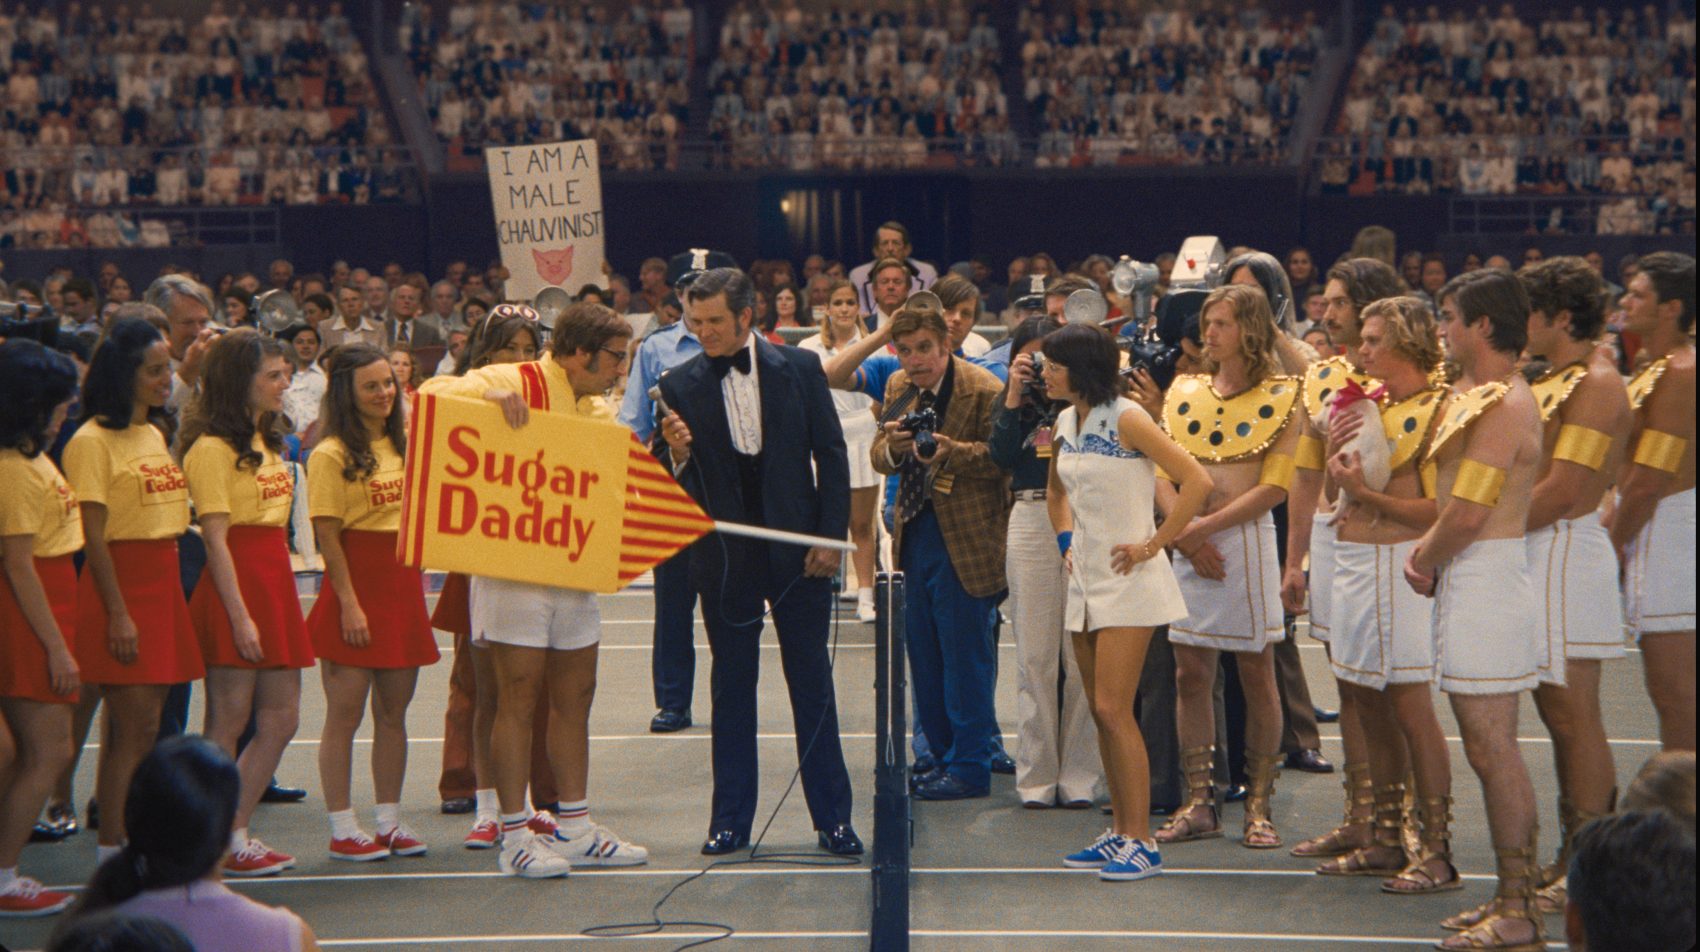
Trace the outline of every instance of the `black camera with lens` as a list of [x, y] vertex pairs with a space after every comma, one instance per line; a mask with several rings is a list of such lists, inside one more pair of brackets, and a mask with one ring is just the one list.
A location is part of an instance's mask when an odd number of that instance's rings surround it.
[[1177, 371], [1177, 364], [1183, 353], [1179, 344], [1189, 335], [1189, 324], [1195, 327], [1207, 290], [1197, 288], [1176, 289], [1164, 296], [1156, 309], [1155, 320], [1145, 327], [1123, 337], [1120, 342], [1128, 354], [1128, 365], [1125, 373], [1131, 376], [1135, 370], [1142, 369], [1148, 373], [1159, 388], [1166, 391], [1172, 383]]
[[1044, 359], [1042, 354], [1036, 352], [1031, 354], [1031, 374], [1023, 386], [1023, 399], [1029, 404], [1040, 407], [1048, 406], [1049, 400], [1046, 386], [1042, 376], [1044, 367]]
[[938, 446], [935, 434], [939, 422], [937, 412], [931, 407], [924, 407], [908, 413], [898, 420], [899, 430], [913, 434], [917, 458], [929, 459], [936, 454]]

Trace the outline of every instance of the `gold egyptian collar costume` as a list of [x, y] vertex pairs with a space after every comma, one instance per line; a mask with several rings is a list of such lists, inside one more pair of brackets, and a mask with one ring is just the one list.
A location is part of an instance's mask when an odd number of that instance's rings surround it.
[[1543, 423], [1551, 420], [1589, 372], [1586, 362], [1578, 361], [1561, 367], [1552, 368], [1530, 383]]
[[1446, 389], [1442, 387], [1429, 387], [1401, 401], [1388, 403], [1381, 408], [1382, 425], [1389, 444], [1389, 471], [1396, 471], [1418, 459], [1434, 427], [1434, 422], [1446, 400]]
[[1336, 356], [1312, 364], [1307, 370], [1301, 386], [1303, 400], [1308, 414], [1313, 421], [1320, 421], [1326, 412], [1331, 398], [1351, 381], [1355, 381], [1365, 391], [1371, 390], [1376, 384], [1374, 378], [1354, 369], [1346, 356]]
[[1225, 398], [1214, 389], [1209, 375], [1178, 375], [1168, 393], [1163, 410], [1163, 425], [1173, 439], [1192, 456], [1205, 463], [1228, 463], [1254, 457], [1268, 449], [1280, 435], [1299, 396], [1298, 382], [1292, 376], [1272, 375], [1237, 395]]
[[1650, 363], [1634, 376], [1628, 385], [1628, 392], [1632, 409], [1639, 410], [1651, 396], [1669, 365], [1668, 355]]
[[1505, 381], [1492, 381], [1458, 394], [1450, 403], [1424, 457], [1425, 461], [1433, 460], [1447, 442], [1455, 436], [1464, 431], [1479, 417], [1500, 402], [1511, 389], [1511, 385]]

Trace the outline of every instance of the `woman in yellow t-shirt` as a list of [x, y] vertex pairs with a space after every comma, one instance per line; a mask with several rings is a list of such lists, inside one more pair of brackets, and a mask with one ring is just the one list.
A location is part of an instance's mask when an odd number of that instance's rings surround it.
[[21, 852], [58, 776], [70, 760], [72, 709], [78, 695], [79, 669], [66, 640], [75, 623], [76, 588], [72, 554], [82, 547], [81, 521], [71, 489], [43, 451], [53, 443], [77, 389], [76, 368], [69, 358], [21, 338], [0, 343], [0, 466], [0, 551], [6, 584], [0, 586], [0, 764], [13, 764], [13, 769], [0, 774], [0, 917], [54, 914], [72, 902], [71, 894], [43, 889], [39, 881], [16, 875]]
[[181, 586], [178, 541], [190, 522], [187, 482], [169, 452], [166, 433], [173, 423], [164, 409], [171, 395], [173, 376], [166, 339], [147, 319], [127, 318], [113, 322], [91, 360], [82, 400], [82, 424], [67, 444], [63, 459], [65, 472], [78, 498], [86, 537], [86, 562], [79, 582], [76, 651], [85, 684], [99, 687], [109, 714], [102, 721], [102, 747], [95, 792], [105, 820], [97, 836], [105, 852], [115, 852], [126, 839], [125, 804], [132, 773], [155, 743], [162, 710], [171, 685], [199, 680], [206, 673]]
[[183, 428], [184, 468], [207, 547], [207, 568], [191, 599], [190, 609], [207, 666], [207, 736], [232, 754], [251, 714], [257, 730], [238, 760], [244, 780], [230, 855], [223, 869], [228, 876], [269, 876], [293, 865], [293, 857], [273, 851], [247, 834], [248, 821], [299, 722], [300, 669], [314, 665], [314, 656], [299, 605], [285, 535], [293, 491], [293, 471], [282, 461], [282, 399], [291, 377], [282, 344], [250, 329], [236, 329], [219, 338], [207, 355], [201, 396]]
[[[337, 349], [330, 358], [328, 387], [319, 418], [322, 435], [308, 462], [309, 510], [325, 561], [325, 584], [306, 622], [321, 666], [327, 708], [319, 750], [320, 779], [332, 827], [331, 858], [357, 861], [426, 853], [426, 844], [398, 820], [407, 755], [406, 712], [414, 694], [419, 666], [435, 663], [440, 658], [425, 605], [422, 572], [398, 563], [396, 537], [400, 525], [406, 433], [396, 377], [381, 350], [357, 343]], [[352, 745], [370, 693], [374, 720], [372, 766], [376, 798], [376, 838], [360, 829], [351, 805]]]

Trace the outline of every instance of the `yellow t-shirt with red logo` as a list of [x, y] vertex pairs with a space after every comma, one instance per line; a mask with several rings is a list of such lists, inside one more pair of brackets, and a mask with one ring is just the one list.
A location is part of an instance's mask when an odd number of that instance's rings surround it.
[[120, 430], [108, 429], [92, 419], [83, 423], [68, 442], [63, 457], [64, 471], [80, 503], [102, 504], [108, 510], [105, 531], [107, 541], [125, 541], [175, 539], [187, 530], [190, 521], [189, 490], [186, 477], [169, 453], [163, 434], [152, 423], [134, 424]]
[[15, 449], [0, 450], [0, 486], [7, 487], [0, 494], [0, 537], [33, 536], [32, 553], [36, 558], [50, 558], [74, 553], [83, 547], [83, 535], [80, 511], [74, 491], [45, 453], [29, 459]]
[[370, 447], [377, 466], [369, 477], [351, 481], [344, 479], [344, 469], [352, 456], [342, 440], [330, 436], [319, 442], [308, 459], [308, 507], [311, 518], [334, 518], [340, 520], [344, 529], [393, 532], [399, 529], [405, 470], [404, 459], [387, 437], [378, 435], [371, 440]]
[[283, 527], [290, 517], [294, 483], [292, 470], [277, 454], [266, 447], [258, 434], [253, 437], [252, 448], [262, 456], [256, 469], [237, 469], [237, 454], [225, 439], [208, 434], [198, 438], [185, 456], [183, 467], [188, 479], [190, 493], [198, 515], [228, 514], [232, 526]]

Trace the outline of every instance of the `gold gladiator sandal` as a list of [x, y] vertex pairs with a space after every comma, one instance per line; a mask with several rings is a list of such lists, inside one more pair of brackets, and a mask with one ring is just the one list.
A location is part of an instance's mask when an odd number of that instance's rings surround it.
[[1315, 870], [1321, 876], [1370, 876], [1383, 877], [1397, 874], [1405, 867], [1406, 859], [1402, 833], [1405, 810], [1405, 783], [1395, 783], [1375, 789], [1373, 795], [1374, 812], [1372, 845], [1359, 849], [1322, 865]]
[[1303, 841], [1290, 851], [1290, 855], [1303, 858], [1328, 858], [1346, 855], [1372, 844], [1373, 809], [1376, 803], [1368, 764], [1345, 764], [1343, 782], [1346, 807], [1342, 823], [1328, 833]]
[[[1463, 880], [1451, 860], [1450, 831], [1452, 798], [1448, 795], [1421, 798], [1418, 809], [1423, 820], [1419, 849], [1412, 854], [1413, 860], [1399, 873], [1381, 884], [1381, 891], [1396, 895], [1422, 895], [1463, 889]], [[1438, 873], [1430, 867], [1437, 863], [1442, 867]]]
[[[1605, 814], [1595, 814], [1580, 810], [1567, 798], [1560, 798], [1561, 839], [1557, 856], [1553, 863], [1542, 868], [1537, 882], [1536, 907], [1543, 915], [1563, 914], [1567, 901], [1567, 874], [1576, 835], [1587, 823]], [[1615, 805], [1616, 793], [1614, 789], [1611, 802]]]
[[[1183, 769], [1188, 783], [1188, 803], [1155, 833], [1156, 841], [1163, 844], [1180, 843], [1222, 837], [1219, 806], [1211, 774], [1214, 762], [1215, 747], [1211, 745], [1182, 750]], [[1208, 810], [1211, 824], [1207, 829], [1197, 815], [1198, 810]]]
[[[1545, 924], [1535, 909], [1535, 879], [1540, 869], [1535, 863], [1535, 847], [1532, 841], [1528, 846], [1495, 850], [1499, 883], [1495, 898], [1489, 905], [1485, 917], [1434, 946], [1445, 952], [1460, 952], [1464, 950], [1482, 950], [1486, 952], [1545, 952]], [[1527, 940], [1507, 941], [1500, 931], [1500, 924], [1519, 919], [1530, 924], [1532, 934]]]
[[1260, 754], [1248, 751], [1246, 755], [1246, 766], [1248, 777], [1248, 793], [1245, 801], [1242, 846], [1252, 849], [1274, 849], [1282, 846], [1282, 840], [1271, 818], [1271, 807], [1276, 769], [1282, 758], [1280, 754]]

